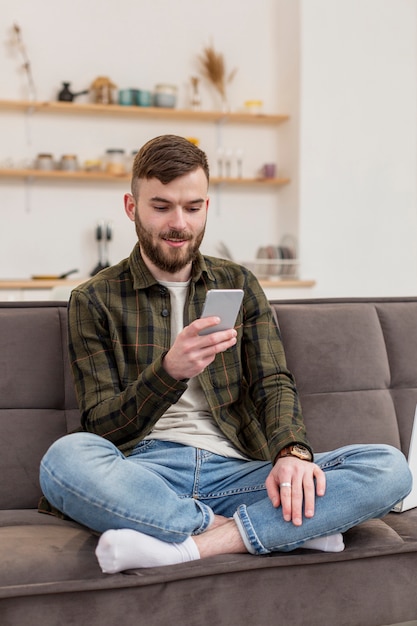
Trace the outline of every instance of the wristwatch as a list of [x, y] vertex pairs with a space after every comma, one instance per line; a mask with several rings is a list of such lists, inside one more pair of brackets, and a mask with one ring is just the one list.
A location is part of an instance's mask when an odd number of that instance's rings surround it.
[[303, 460], [312, 462], [313, 458], [312, 453], [304, 446], [300, 444], [293, 444], [295, 445], [290, 445], [282, 449], [276, 458], [280, 458], [288, 456], [293, 456]]

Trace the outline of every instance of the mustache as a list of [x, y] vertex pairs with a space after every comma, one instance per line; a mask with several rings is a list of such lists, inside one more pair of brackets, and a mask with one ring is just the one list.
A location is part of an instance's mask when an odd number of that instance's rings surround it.
[[166, 239], [187, 241], [192, 239], [192, 234], [186, 231], [179, 231], [171, 229], [171, 230], [161, 233], [161, 238]]

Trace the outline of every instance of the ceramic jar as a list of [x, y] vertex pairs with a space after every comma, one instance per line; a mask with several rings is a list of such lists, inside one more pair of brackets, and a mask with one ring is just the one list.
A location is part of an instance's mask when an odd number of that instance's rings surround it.
[[154, 99], [154, 105], [157, 107], [174, 108], [176, 104], [177, 96], [177, 87], [174, 85], [163, 84], [159, 84], [155, 86]]

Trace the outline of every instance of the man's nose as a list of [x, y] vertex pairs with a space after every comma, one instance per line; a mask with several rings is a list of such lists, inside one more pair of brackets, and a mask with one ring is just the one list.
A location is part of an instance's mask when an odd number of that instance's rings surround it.
[[170, 218], [170, 227], [180, 231], [185, 229], [186, 227], [186, 223], [185, 216], [184, 212], [181, 207], [178, 207], [171, 213]]

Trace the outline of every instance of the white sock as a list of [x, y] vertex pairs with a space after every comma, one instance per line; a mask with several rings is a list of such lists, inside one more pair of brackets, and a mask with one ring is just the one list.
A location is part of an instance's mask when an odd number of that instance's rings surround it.
[[95, 552], [103, 573], [111, 574], [130, 569], [151, 567], [181, 563], [199, 559], [200, 555], [197, 546], [190, 536], [183, 543], [169, 543], [130, 529], [119, 529], [117, 530], [108, 530], [101, 535]]
[[326, 552], [339, 552], [343, 551], [345, 547], [342, 534], [340, 533], [330, 535], [321, 537], [308, 540], [300, 547], [302, 548], [318, 550]]

